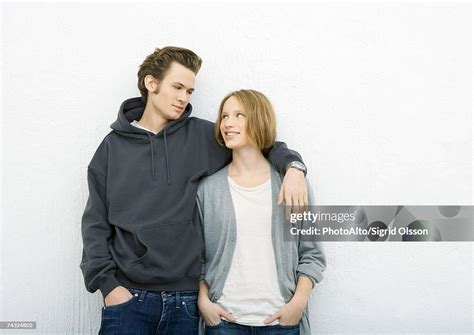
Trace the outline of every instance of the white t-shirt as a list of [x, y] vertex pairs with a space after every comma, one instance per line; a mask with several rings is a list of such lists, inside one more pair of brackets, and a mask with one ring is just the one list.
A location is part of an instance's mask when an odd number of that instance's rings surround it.
[[[286, 303], [280, 291], [277, 276], [277, 272], [272, 241], [272, 203], [271, 182], [270, 178], [263, 184], [252, 188], [242, 187], [228, 177], [236, 217], [237, 239], [231, 265], [222, 294], [217, 303], [230, 312], [236, 317], [236, 323], [251, 326], [266, 326], [263, 322], [267, 317], [273, 314]], [[271, 324], [278, 324], [278, 320]]]
[[152, 133], [156, 135], [157, 133], [150, 130], [142, 126], [135, 120], [130, 123], [130, 124], [136, 127]]

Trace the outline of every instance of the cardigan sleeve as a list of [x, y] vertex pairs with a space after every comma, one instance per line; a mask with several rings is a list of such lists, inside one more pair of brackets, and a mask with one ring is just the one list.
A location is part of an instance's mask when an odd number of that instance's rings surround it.
[[[323, 279], [323, 274], [322, 274], [326, 267], [326, 258], [323, 246], [320, 241], [312, 240], [300, 240], [298, 242], [299, 263], [296, 270], [298, 278], [301, 275], [305, 275], [313, 282], [313, 287]], [[310, 206], [315, 204], [313, 191], [308, 181], [308, 202]]]
[[[203, 185], [202, 180], [198, 188], [196, 200], [196, 205], [199, 215], [199, 220], [201, 231], [201, 235], [204, 241], [205, 236], [204, 235], [204, 229], [203, 224], [204, 220], [203, 205], [204, 207]], [[203, 248], [201, 254], [201, 274], [200, 272], [199, 280], [203, 280], [205, 276], [206, 270], [206, 265], [205, 248]]]

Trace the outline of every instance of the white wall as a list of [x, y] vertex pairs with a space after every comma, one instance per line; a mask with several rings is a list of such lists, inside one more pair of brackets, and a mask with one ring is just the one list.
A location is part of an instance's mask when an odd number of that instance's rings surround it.
[[[472, 205], [472, 167], [471, 4], [373, 3], [261, 4], [91, 4], [7, 4], [3, 5], [2, 197], [1, 320], [37, 320], [38, 328], [33, 334], [95, 334], [99, 328], [101, 297], [86, 292], [79, 266], [81, 253], [80, 218], [87, 198], [86, 167], [101, 139], [106, 135], [122, 100], [138, 94], [135, 83], [138, 64], [157, 46], [176, 45], [190, 48], [205, 59], [192, 101], [197, 116], [213, 120], [221, 98], [232, 89], [255, 88], [269, 95], [277, 111], [279, 137], [304, 156], [320, 204], [333, 204]], [[472, 332], [472, 243], [446, 243], [326, 243], [329, 270], [313, 296], [311, 320], [316, 334]]]

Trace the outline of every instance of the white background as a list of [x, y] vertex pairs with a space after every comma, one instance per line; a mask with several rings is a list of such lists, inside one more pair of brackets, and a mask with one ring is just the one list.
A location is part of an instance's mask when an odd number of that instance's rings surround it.
[[[204, 59], [192, 101], [195, 116], [214, 120], [221, 97], [233, 89], [250, 88], [262, 91], [271, 99], [277, 112], [279, 138], [301, 153], [310, 171], [309, 176], [320, 204], [472, 205], [472, 15], [470, 3], [364, 3], [158, 4], [154, 3], [4, 4], [2, 10], [2, 152], [1, 301], [0, 320], [37, 320], [36, 334], [87, 334], [99, 331], [101, 295], [86, 293], [79, 267], [82, 246], [80, 220], [87, 196], [86, 168], [99, 142], [108, 133], [123, 99], [138, 95], [136, 80], [137, 67], [154, 48], [174, 44], [192, 49]], [[324, 281], [313, 292], [310, 317], [315, 334], [473, 332], [472, 243], [326, 243], [328, 266]]]

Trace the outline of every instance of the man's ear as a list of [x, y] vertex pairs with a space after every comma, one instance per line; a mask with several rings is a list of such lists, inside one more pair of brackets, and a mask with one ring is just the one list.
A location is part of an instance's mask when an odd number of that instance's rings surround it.
[[151, 75], [147, 75], [146, 77], [145, 75], [144, 82], [145, 86], [149, 92], [153, 92], [156, 93], [159, 87], [158, 80]]

